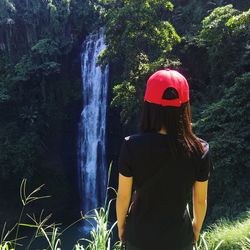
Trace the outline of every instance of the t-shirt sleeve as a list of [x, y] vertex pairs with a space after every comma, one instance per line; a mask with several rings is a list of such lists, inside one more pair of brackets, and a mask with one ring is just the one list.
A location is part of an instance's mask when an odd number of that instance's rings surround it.
[[206, 141], [205, 147], [205, 151], [202, 156], [198, 161], [197, 168], [196, 180], [199, 181], [205, 181], [209, 179], [212, 168], [213, 170], [213, 165], [210, 152], [209, 145]]
[[127, 139], [126, 141], [125, 137], [122, 143], [118, 160], [118, 172], [127, 177], [132, 177], [132, 172], [130, 156], [127, 143]]

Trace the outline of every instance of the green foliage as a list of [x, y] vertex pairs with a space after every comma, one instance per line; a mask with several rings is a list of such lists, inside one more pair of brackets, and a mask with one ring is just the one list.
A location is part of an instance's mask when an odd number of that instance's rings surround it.
[[[170, 66], [185, 69], [190, 77], [191, 98], [196, 97], [195, 116], [198, 120], [201, 111], [201, 117], [196, 126], [197, 132], [207, 138], [210, 144], [215, 164], [215, 169], [211, 182], [209, 196], [212, 211], [211, 220], [224, 216], [235, 216], [249, 205], [249, 187], [247, 177], [249, 169], [249, 117], [249, 74], [242, 74], [249, 70], [250, 61], [249, 40], [250, 36], [249, 9], [239, 8], [236, 6], [247, 6], [247, 1], [226, 1], [233, 4], [224, 6], [225, 1], [173, 1], [175, 8], [171, 2], [162, 0], [141, 0], [137, 1], [127, 0], [65, 0], [61, 1], [55, 0], [42, 1], [38, 0], [0, 0], [0, 114], [1, 118], [0, 131], [0, 178], [13, 182], [25, 176], [32, 176], [39, 171], [42, 162], [54, 157], [61, 149], [65, 124], [75, 123], [76, 119], [68, 109], [75, 110], [75, 103], [81, 103], [81, 82], [78, 62], [73, 64], [79, 52], [80, 45], [84, 36], [98, 26], [105, 26], [107, 48], [99, 58], [99, 62], [104, 65], [110, 63], [112, 71], [111, 80], [113, 91], [111, 106], [121, 109], [121, 120], [125, 125], [136, 121], [143, 97], [147, 77], [157, 69]], [[203, 106], [205, 100], [212, 105]], [[58, 152], [50, 150], [57, 148]], [[183, 36], [182, 40], [177, 32]]]
[[[170, 14], [173, 10], [172, 2], [160, 0], [149, 1], [145, 0], [137, 1], [100, 1], [95, 1], [94, 7], [99, 8], [105, 23], [105, 31], [107, 47], [105, 51], [100, 55], [99, 62], [103, 65], [110, 63], [116, 65], [120, 65], [117, 73], [111, 83], [119, 86], [114, 86], [113, 91], [114, 96], [112, 102], [115, 107], [121, 107], [121, 120], [127, 124], [132, 116], [135, 115], [139, 108], [136, 99], [140, 98], [144, 88], [143, 84], [148, 75], [152, 72], [153, 69], [170, 65], [173, 61], [170, 53], [173, 47], [180, 42], [180, 38], [171, 24], [169, 20]], [[125, 93], [125, 98], [121, 98]], [[126, 94], [126, 88], [128, 91]]]
[[30, 75], [34, 73], [35, 73], [36, 69], [36, 65], [33, 64], [31, 57], [30, 57], [26, 55], [21, 58], [21, 59], [15, 66], [15, 71], [16, 75], [14, 76], [14, 80], [17, 81], [26, 81], [30, 79]]
[[84, 218], [86, 221], [90, 221], [96, 223], [96, 226], [92, 225], [92, 228], [90, 232], [90, 239], [86, 239], [84, 238], [80, 240], [88, 242], [88, 244], [85, 248], [78, 243], [75, 248], [77, 249], [94, 250], [111, 250], [111, 237], [113, 229], [116, 225], [116, 221], [109, 229], [109, 223], [108, 218], [110, 206], [111, 202], [110, 201], [107, 208], [102, 207], [98, 209], [95, 209], [89, 213], [86, 214]]
[[4, 58], [4, 55], [0, 54], [1, 58], [0, 56], [0, 103], [4, 103], [10, 99], [10, 96], [8, 92], [7, 81], [8, 83], [8, 75], [5, 75], [5, 71], [6, 73], [9, 69], [9, 65], [5, 56]]
[[250, 135], [249, 127], [250, 119], [250, 91], [249, 87], [250, 81], [250, 74], [246, 73], [236, 79], [233, 85], [229, 88], [225, 90], [224, 97], [220, 100], [210, 105], [201, 113], [201, 117], [199, 121], [196, 125], [199, 133], [209, 138], [215, 169], [212, 175], [211, 186], [217, 188], [211, 188], [210, 194], [212, 213], [211, 218], [217, 218], [220, 216], [226, 216], [233, 217], [250, 205], [250, 192], [249, 183], [250, 149], [249, 141]]
[[50, 39], [45, 38], [38, 41], [31, 49], [31, 51], [33, 51], [35, 55], [40, 55], [42, 57], [46, 56], [50, 57], [51, 56], [55, 57], [60, 54], [60, 52], [58, 48], [58, 44], [54, 41]]
[[[119, 1], [98, 1], [107, 25], [106, 34], [108, 46], [101, 56], [101, 61], [105, 64], [109, 62], [113, 63], [116, 72], [113, 81], [114, 85], [113, 90], [114, 97], [111, 103], [113, 107], [121, 107], [121, 120], [127, 125], [138, 113], [144, 92], [147, 76], [156, 69], [162, 66], [178, 65], [178, 58], [173, 65], [173, 58], [166, 47], [165, 52], [159, 43], [154, 43], [154, 39], [159, 35], [150, 29], [155, 26], [161, 27], [158, 22], [164, 23], [171, 16], [176, 29], [181, 31], [184, 37], [182, 46], [177, 47], [173, 52], [179, 55], [181, 51], [185, 60], [184, 69], [190, 70], [191, 96], [196, 96], [198, 101], [194, 107], [198, 121], [196, 128], [198, 134], [209, 140], [215, 164], [215, 169], [211, 183], [210, 197], [212, 213], [210, 219], [214, 220], [221, 216], [234, 217], [249, 206], [249, 189], [247, 183], [247, 176], [249, 161], [248, 153], [249, 147], [249, 136], [247, 127], [249, 122], [246, 117], [249, 117], [248, 107], [249, 93], [247, 89], [248, 76], [243, 74], [249, 67], [249, 11], [240, 11], [231, 5], [221, 6], [223, 3], [214, 2], [214, 10], [197, 1], [177, 7], [173, 13], [168, 9], [166, 15], [155, 17], [150, 12], [158, 13], [153, 8], [147, 13], [147, 1], [141, 1], [135, 6], [129, 1], [125, 2]], [[147, 28], [143, 26], [144, 16], [141, 12], [142, 8], [149, 23], [145, 22]], [[238, 188], [225, 190], [225, 187], [233, 186]], [[233, 102], [240, 103], [236, 110]], [[212, 105], [202, 105], [207, 100]], [[160, 37], [156, 39], [165, 41]], [[211, 13], [206, 17], [206, 13]]]
[[180, 38], [176, 33], [173, 27], [168, 20], [169, 16], [168, 14], [173, 8], [171, 2], [159, 1], [141, 1], [137, 2], [131, 1], [127, 1], [123, 3], [119, 3], [106, 10], [105, 16], [106, 26], [106, 31], [107, 51], [106, 55], [110, 61], [120, 58], [124, 60], [124, 65], [128, 65], [124, 73], [129, 75], [129, 71], [133, 69], [134, 65], [134, 58], [140, 53], [144, 53], [148, 55], [150, 61], [152, 61], [172, 50], [173, 45], [179, 42]]
[[31, 53], [28, 55], [24, 55], [21, 59], [15, 66], [15, 70], [16, 76], [12, 79], [15, 81], [28, 81], [34, 75], [38, 76], [38, 81], [41, 80], [42, 76], [48, 76], [55, 73], [59, 73], [60, 68], [60, 64], [56, 62], [57, 58], [60, 53], [57, 43], [49, 39], [42, 39], [37, 42], [31, 49]]
[[[117, 223], [117, 221], [111, 225], [110, 226], [109, 220], [109, 216], [111, 204], [115, 199], [112, 199], [108, 200], [108, 195], [109, 190], [112, 190], [116, 195], [117, 197], [117, 192], [114, 188], [110, 187], [107, 187], [106, 191], [105, 202], [104, 206], [99, 208], [94, 209], [88, 212], [84, 215], [84, 218], [90, 225], [92, 227], [90, 231], [90, 239], [82, 238], [81, 241], [85, 241], [89, 244], [85, 248], [81, 245], [79, 243], [75, 246], [75, 250], [107, 250], [116, 249], [117, 245], [120, 245], [117, 241], [114, 246], [114, 247], [111, 248], [111, 240], [113, 232], [113, 230]], [[112, 161], [109, 166], [108, 173], [108, 178], [107, 183], [109, 186], [109, 183], [111, 175], [112, 165]]]
[[[109, 219], [110, 206], [114, 199], [108, 200], [108, 191], [111, 190], [117, 194], [116, 190], [110, 187], [107, 187], [106, 194], [105, 203], [103, 207], [97, 208], [90, 211], [83, 215], [81, 213], [81, 218], [62, 230], [61, 229], [61, 224], [50, 222], [52, 214], [46, 216], [43, 209], [37, 217], [34, 213], [32, 215], [26, 214], [27, 218], [32, 222], [23, 222], [24, 218], [24, 213], [29, 205], [38, 200], [49, 198], [50, 196], [39, 194], [45, 184], [39, 186], [29, 193], [27, 191], [27, 179], [23, 179], [20, 186], [20, 198], [22, 203], [22, 207], [18, 221], [10, 230], [6, 231], [6, 223], [5, 223], [1, 233], [0, 242], [0, 250], [6, 250], [10, 249], [15, 250], [18, 246], [22, 246], [28, 249], [33, 249], [34, 243], [37, 239], [42, 239], [42, 244], [44, 248], [52, 250], [61, 250], [61, 238], [63, 233], [77, 223], [84, 220], [89, 223], [91, 227], [90, 238], [82, 238], [75, 244], [74, 249], [77, 250], [103, 250], [120, 249], [120, 242], [116, 242], [111, 249], [111, 239], [113, 236], [113, 230], [117, 223], [117, 221], [110, 226]], [[34, 230], [33, 235], [26, 237], [19, 237], [20, 231], [24, 228], [29, 228]], [[109, 185], [112, 163], [111, 161], [108, 172], [108, 183]], [[23, 246], [22, 240], [26, 238], [27, 245]], [[83, 245], [79, 243], [81, 240], [88, 244]], [[12, 238], [14, 233], [15, 235], [14, 239]]]
[[[36, 133], [32, 132], [28, 133], [28, 132], [22, 135], [20, 131], [14, 128], [8, 128], [0, 131], [0, 138], [2, 143], [0, 145], [1, 154], [0, 157], [1, 170], [0, 175], [1, 179], [8, 179], [15, 176], [24, 175], [28, 177], [33, 175], [36, 170], [36, 165], [40, 158], [43, 151], [43, 146], [41, 143], [40, 139]], [[14, 134], [19, 131], [19, 135]]]
[[232, 30], [238, 32], [243, 31], [247, 31], [250, 25], [250, 9], [247, 11], [243, 12], [240, 14], [236, 16], [231, 17], [227, 22], [226, 25], [227, 26]]
[[201, 30], [197, 38], [197, 45], [206, 49], [208, 55], [209, 69], [209, 75], [211, 84], [209, 94], [214, 98], [218, 98], [222, 96], [225, 87], [231, 85], [237, 75], [244, 73], [244, 68], [249, 64], [250, 60], [249, 46], [247, 45], [250, 35], [249, 31], [250, 26], [249, 17], [249, 11], [245, 12], [241, 12], [238, 10], [234, 9], [232, 5], [226, 5], [226, 6], [215, 8], [210, 15], [204, 18]]
[[0, 130], [0, 147], [1, 151], [0, 160], [1, 166], [0, 177], [16, 179], [34, 174], [39, 168], [39, 163], [43, 154], [48, 154], [51, 142], [48, 142], [48, 133], [54, 134], [54, 144], [58, 140], [62, 140], [58, 137], [59, 132], [63, 138], [63, 132], [60, 128], [67, 116], [69, 123], [73, 116], [65, 114], [65, 108], [80, 100], [80, 76], [72, 68], [72, 62], [85, 35], [86, 30], [91, 29], [95, 23], [91, 20], [94, 16], [88, 1], [76, 0], [65, 0], [61, 1], [53, 0], [46, 1], [34, 0], [21, 1], [17, 0], [1, 0], [0, 5], [0, 100], [1, 105], [0, 112], [1, 119]]
[[232, 5], [226, 5], [226, 6], [215, 8], [210, 15], [205, 18], [202, 22], [202, 28], [200, 34], [201, 41], [199, 42], [203, 43], [208, 46], [216, 46], [221, 45], [222, 41], [223, 43], [226, 35], [227, 36], [229, 31], [230, 31], [225, 24], [226, 24], [228, 20], [234, 16], [234, 15], [239, 14], [238, 10], [234, 9]]
[[248, 213], [248, 216], [239, 220], [232, 222], [228, 220], [224, 219], [220, 220], [216, 223], [210, 226], [206, 232], [205, 236], [206, 242], [208, 249], [215, 249], [217, 245], [221, 242], [221, 243], [218, 249], [221, 250], [246, 250], [250, 248], [250, 213]]
[[[10, 249], [15, 250], [17, 246], [23, 246], [18, 242], [21, 240], [25, 238], [26, 237], [19, 237], [19, 232], [20, 226], [37, 227], [35, 226], [21, 223], [21, 222], [23, 218], [24, 212], [28, 204], [41, 199], [48, 198], [51, 196], [43, 196], [37, 194], [39, 193], [44, 185], [39, 186], [28, 194], [27, 191], [27, 179], [23, 179], [21, 183], [19, 193], [20, 193], [20, 197], [22, 204], [22, 208], [20, 213], [18, 222], [10, 229], [6, 232], [5, 233], [6, 227], [6, 221], [5, 223], [2, 230], [1, 234], [0, 243], [0, 250], [5, 250]], [[42, 210], [39, 220], [41, 220], [37, 224], [38, 228], [44, 231], [43, 226], [47, 229], [51, 227], [46, 225], [45, 224], [51, 216], [52, 215], [48, 216], [43, 220], [42, 221], [43, 212]], [[36, 222], [35, 215], [32, 216], [28, 215], [26, 215], [30, 218], [35, 222]], [[32, 242], [37, 237], [32, 237], [31, 241], [27, 248], [29, 248]], [[15, 235], [14, 239], [8, 239], [12, 236], [13, 232]], [[38, 237], [38, 232], [36, 232], [36, 236]]]
[[173, 0], [175, 1], [172, 1], [175, 6], [174, 11], [172, 17], [173, 23], [178, 33], [183, 36], [187, 37], [195, 35], [198, 31], [201, 25], [201, 22], [204, 17], [208, 11], [208, 7], [204, 1], [197, 0], [183, 1]]
[[124, 82], [114, 86], [113, 91], [113, 92], [115, 96], [112, 101], [111, 103], [111, 107], [121, 107], [122, 109], [121, 114], [120, 112], [121, 120], [122, 122], [127, 123], [128, 121], [128, 117], [132, 114], [137, 103], [136, 92], [135, 87], [129, 82]]
[[[24, 221], [24, 214], [28, 206], [38, 200], [49, 198], [51, 196], [41, 195], [40, 193], [44, 185], [41, 185], [29, 192], [27, 192], [27, 180], [23, 179], [20, 186], [20, 198], [23, 206], [17, 223], [12, 228], [7, 231], [5, 222], [1, 233], [0, 244], [0, 250], [18, 249], [19, 245], [28, 249], [33, 249], [34, 243], [37, 239], [40, 239], [40, 247], [41, 247], [52, 250], [61, 250], [61, 237], [67, 230], [77, 223], [84, 220], [92, 226], [90, 234], [90, 238], [83, 238], [78, 240], [74, 247], [74, 250], [116, 250], [121, 249], [121, 242], [117, 241], [111, 248], [111, 240], [113, 231], [117, 223], [116, 222], [109, 226], [109, 213], [111, 204], [114, 199], [108, 200], [108, 190], [111, 189], [117, 194], [116, 190], [110, 187], [107, 187], [105, 203], [104, 207], [94, 209], [83, 215], [82, 214], [80, 219], [74, 222], [63, 230], [60, 229], [62, 225], [54, 222], [50, 222], [53, 214], [45, 215], [43, 209], [37, 217], [35, 214], [26, 214], [26, 216], [30, 221], [30, 223]], [[250, 243], [250, 212], [248, 212], [247, 216], [241, 216], [240, 220], [232, 221], [223, 219], [218, 221], [214, 224], [210, 225], [201, 235], [196, 245], [198, 250], [215, 250], [219, 249], [224, 250], [245, 250], [249, 249]], [[32, 235], [28, 237], [23, 236], [19, 236], [24, 228], [28, 228], [34, 230]], [[108, 178], [110, 178], [112, 162], [109, 168]], [[26, 245], [22, 244], [23, 239], [26, 239]], [[87, 244], [82, 244], [79, 242], [84, 242]], [[12, 234], [16, 235], [12, 238]], [[92, 224], [94, 222], [95, 226]]]

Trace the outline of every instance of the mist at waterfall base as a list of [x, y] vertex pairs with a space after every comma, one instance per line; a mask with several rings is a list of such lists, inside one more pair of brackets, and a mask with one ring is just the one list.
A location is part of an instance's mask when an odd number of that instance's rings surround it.
[[[84, 215], [94, 209], [103, 206], [105, 200], [107, 184], [106, 144], [106, 123], [107, 101], [109, 66], [107, 65], [102, 71], [101, 67], [96, 65], [98, 56], [105, 48], [103, 29], [100, 29], [98, 32], [92, 33], [87, 37], [83, 44], [81, 56], [82, 90], [83, 106], [78, 127], [77, 153], [78, 157], [77, 161], [78, 167], [79, 184], [81, 208], [82, 214]], [[84, 219], [80, 228], [80, 229], [84, 235], [88, 235], [91, 229], [95, 226], [95, 222], [91, 220], [92, 225]]]

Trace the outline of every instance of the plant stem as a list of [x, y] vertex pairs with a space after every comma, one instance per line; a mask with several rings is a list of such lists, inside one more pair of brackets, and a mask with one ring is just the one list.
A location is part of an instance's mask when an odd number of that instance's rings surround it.
[[22, 216], [25, 208], [25, 204], [24, 206], [23, 204], [22, 209], [18, 220], [16, 233], [14, 241], [13, 245], [14, 244], [13, 248], [14, 247], [15, 250], [16, 246], [16, 242], [18, 237], [19, 229], [19, 225], [21, 222]]

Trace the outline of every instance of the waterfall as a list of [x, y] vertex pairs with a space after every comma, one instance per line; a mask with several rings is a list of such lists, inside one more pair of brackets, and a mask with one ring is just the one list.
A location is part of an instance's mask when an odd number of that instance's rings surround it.
[[107, 99], [108, 81], [109, 69], [108, 64], [102, 72], [100, 67], [96, 66], [97, 58], [100, 53], [105, 47], [103, 29], [100, 29], [98, 32], [92, 33], [84, 40], [81, 56], [82, 90], [83, 100], [83, 108], [81, 114], [80, 121], [78, 125], [78, 147], [77, 152], [78, 158], [79, 182], [79, 186], [81, 197], [81, 208], [84, 213], [104, 205], [107, 181], [106, 154], [106, 121]]

